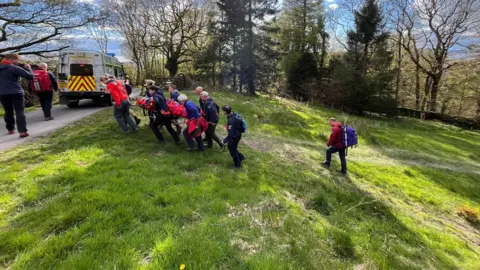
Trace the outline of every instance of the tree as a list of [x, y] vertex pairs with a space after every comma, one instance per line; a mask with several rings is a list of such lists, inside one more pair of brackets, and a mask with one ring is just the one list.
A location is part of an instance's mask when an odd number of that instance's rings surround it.
[[389, 34], [383, 30], [384, 25], [382, 18], [381, 10], [376, 0], [366, 0], [364, 4], [359, 10], [355, 12], [355, 30], [351, 30], [347, 32], [347, 46], [348, 50], [344, 57], [344, 70], [339, 72], [345, 72], [345, 78], [344, 82], [346, 94], [346, 99], [343, 104], [360, 114], [365, 110], [369, 110], [387, 112], [395, 106], [393, 97], [391, 84], [394, 74], [391, 68], [393, 57], [388, 45]]
[[109, 30], [106, 22], [105, 20], [103, 21], [99, 21], [95, 23], [93, 23], [88, 26], [88, 30], [92, 37], [96, 43], [99, 49], [102, 53], [106, 53], [108, 52]]
[[0, 54], [15, 52], [20, 52], [20, 54], [28, 54], [43, 55], [46, 53], [58, 51], [69, 46], [65, 44], [66, 38], [66, 34], [74, 33], [74, 30], [96, 21], [105, 17], [101, 9], [94, 8], [92, 4], [86, 2], [74, 1], [25, 0], [21, 1], [17, 0], [0, 4]]
[[308, 53], [303, 53], [297, 61], [290, 70], [287, 77], [288, 88], [295, 98], [298, 98], [302, 100], [309, 100], [312, 96], [310, 90], [315, 83], [318, 77], [318, 72], [317, 63], [313, 54], [306, 52]]
[[437, 100], [443, 76], [454, 64], [449, 57], [450, 51], [456, 46], [461, 45], [461, 41], [465, 33], [478, 23], [479, 7], [477, 1], [473, 0], [452, 1], [448, 0], [420, 0], [413, 2], [409, 0], [400, 0], [396, 2], [401, 15], [397, 28], [397, 32], [402, 35], [404, 41], [402, 43], [403, 48], [408, 54], [419, 70], [427, 74], [426, 90], [430, 95], [429, 106], [428, 110], [433, 112], [437, 111]]
[[160, 50], [166, 56], [166, 62], [165, 66], [170, 73], [170, 77], [174, 77], [177, 73], [180, 64], [192, 61], [191, 56], [206, 45], [207, 37], [207, 27], [210, 23], [212, 16], [208, 10], [209, 6], [209, 1], [182, 0], [170, 1], [147, 0], [144, 8], [147, 12], [145, 14], [149, 26], [150, 26], [152, 41], [152, 47]]

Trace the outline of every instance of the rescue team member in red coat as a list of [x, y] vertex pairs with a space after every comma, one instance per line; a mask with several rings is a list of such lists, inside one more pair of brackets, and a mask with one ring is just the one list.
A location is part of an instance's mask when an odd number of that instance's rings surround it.
[[41, 88], [46, 88], [39, 91], [34, 90], [39, 98], [46, 122], [55, 119], [51, 116], [51, 112], [53, 100], [53, 91], [58, 91], [58, 84], [56, 79], [52, 72], [48, 72], [48, 65], [45, 63], [40, 63], [39, 66], [39, 71], [34, 71], [35, 75], [39, 74], [43, 80], [49, 80], [46, 82], [41, 84]]
[[[5, 111], [4, 118], [6, 124], [6, 128], [9, 134], [15, 134], [15, 123], [19, 132], [20, 138], [24, 138], [28, 136], [26, 119], [25, 114], [24, 91], [20, 83], [20, 78], [24, 78], [32, 81], [34, 78], [30, 65], [26, 64], [22, 66], [20, 63], [20, 54], [6, 54], [4, 58], [0, 63], [0, 101]], [[15, 112], [16, 119], [13, 117]]]
[[347, 170], [346, 160], [346, 156], [345, 147], [342, 142], [342, 137], [341, 139], [342, 133], [341, 129], [342, 123], [338, 122], [333, 118], [330, 118], [328, 121], [332, 128], [332, 132], [328, 141], [327, 146], [329, 147], [326, 152], [326, 161], [322, 165], [327, 168], [330, 168], [331, 158], [332, 154], [338, 152], [340, 157], [341, 163], [341, 173], [346, 174]]
[[127, 133], [128, 130], [127, 123], [133, 131], [137, 131], [138, 127], [130, 116], [129, 112], [130, 106], [128, 95], [124, 87], [119, 83], [115, 80], [110, 79], [103, 75], [100, 79], [101, 82], [107, 85], [107, 91], [112, 97], [115, 103], [114, 112], [114, 116], [121, 129], [123, 133]]

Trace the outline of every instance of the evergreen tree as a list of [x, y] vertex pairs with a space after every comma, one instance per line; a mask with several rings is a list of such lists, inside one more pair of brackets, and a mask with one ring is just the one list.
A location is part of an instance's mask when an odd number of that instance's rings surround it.
[[295, 98], [306, 100], [310, 99], [311, 95], [310, 90], [317, 80], [319, 74], [318, 73], [317, 63], [313, 54], [306, 52], [308, 53], [303, 53], [297, 61], [292, 67], [287, 75], [287, 81], [288, 87]]
[[381, 11], [376, 0], [366, 0], [363, 6], [359, 11], [355, 12], [355, 29], [347, 33], [347, 42], [348, 50], [344, 58], [344, 66], [342, 70], [344, 81], [343, 81], [346, 93], [344, 104], [351, 109], [360, 114], [365, 110], [387, 112], [395, 107], [392, 85], [392, 81], [394, 77], [394, 72], [391, 67], [393, 55], [389, 48], [388, 40], [389, 36], [388, 32], [383, 31], [383, 23]]

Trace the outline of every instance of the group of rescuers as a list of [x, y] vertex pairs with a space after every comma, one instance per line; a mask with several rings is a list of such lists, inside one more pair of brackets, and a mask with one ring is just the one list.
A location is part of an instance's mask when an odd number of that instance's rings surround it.
[[[145, 98], [151, 99], [158, 111], [153, 112], [149, 111], [150, 126], [158, 141], [165, 142], [159, 127], [165, 126], [176, 144], [180, 144], [179, 134], [182, 133], [188, 145], [188, 151], [194, 151], [196, 142], [199, 151], [204, 151], [204, 146], [201, 134], [205, 133], [208, 148], [213, 148], [213, 141], [217, 142], [222, 152], [227, 147], [232, 157], [235, 168], [240, 168], [246, 157], [237, 150], [244, 131], [243, 119], [231, 109], [231, 105], [224, 105], [221, 109], [227, 117], [226, 127], [228, 134], [222, 141], [216, 134], [216, 128], [219, 122], [219, 114], [220, 108], [202, 87], [196, 87], [195, 92], [199, 97], [199, 107], [185, 95], [180, 93], [173, 84], [168, 85], [170, 100], [166, 99], [160, 87], [156, 86], [154, 81], [146, 80], [147, 93]], [[16, 125], [21, 139], [30, 136], [27, 132], [27, 124], [25, 114], [25, 97], [24, 90], [20, 82], [20, 78], [34, 81], [34, 74], [29, 64], [20, 64], [20, 54], [7, 54], [0, 63], [0, 101], [5, 111], [4, 118], [8, 134], [14, 134]], [[129, 96], [131, 88], [126, 80], [118, 80], [113, 76], [105, 75], [100, 78], [101, 83], [105, 84], [107, 89], [115, 103], [114, 110], [114, 116], [123, 132], [129, 132], [128, 125], [132, 131], [137, 131], [140, 120], [130, 108], [131, 106]], [[345, 147], [342, 143], [341, 124], [331, 117], [328, 122], [333, 128], [327, 145], [326, 160], [322, 165], [328, 168], [331, 162], [331, 154], [338, 152], [341, 160], [341, 171], [344, 175], [347, 171]], [[40, 63], [39, 69], [44, 70], [50, 81], [50, 91], [37, 92], [46, 121], [54, 120], [51, 114], [53, 91], [58, 91], [58, 83], [52, 72], [48, 72], [48, 64]], [[187, 126], [182, 132], [177, 118], [168, 113], [167, 101], [173, 101], [182, 105], [186, 112]], [[176, 130], [173, 129], [172, 124], [176, 126]]]

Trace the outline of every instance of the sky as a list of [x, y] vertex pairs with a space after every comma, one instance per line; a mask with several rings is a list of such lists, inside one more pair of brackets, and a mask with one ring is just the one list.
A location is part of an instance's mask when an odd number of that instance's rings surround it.
[[[87, 28], [83, 28], [77, 30], [72, 34], [67, 37], [72, 39], [73, 49], [86, 50], [99, 50], [97, 45]], [[108, 45], [108, 53], [114, 53], [118, 59], [122, 62], [126, 62], [130, 61], [122, 49], [122, 45], [124, 38], [117, 32], [113, 29], [111, 29], [111, 33]], [[323, 0], [326, 11], [335, 11], [339, 6], [342, 0]], [[79, 1], [91, 3], [96, 3], [96, 0], [77, 0]], [[280, 4], [284, 1], [280, 0]]]

